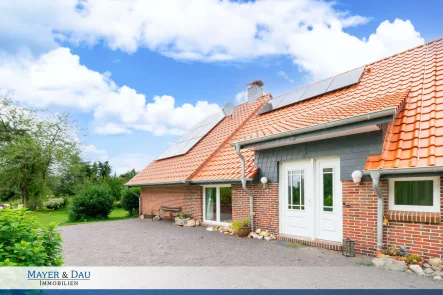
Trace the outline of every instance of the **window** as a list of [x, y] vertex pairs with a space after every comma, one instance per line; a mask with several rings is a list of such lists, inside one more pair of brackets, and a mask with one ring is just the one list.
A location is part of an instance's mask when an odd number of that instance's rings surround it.
[[288, 172], [288, 209], [303, 210], [305, 209], [304, 188], [304, 170], [296, 170]]
[[211, 223], [232, 223], [232, 188], [229, 186], [219, 186], [215, 187], [203, 187], [204, 193], [203, 201], [204, 209], [204, 221]]
[[416, 177], [414, 178], [393, 178], [389, 179], [389, 210], [407, 211], [428, 212], [440, 212], [440, 177]]
[[333, 168], [323, 168], [323, 211], [332, 212], [333, 210], [333, 180]]

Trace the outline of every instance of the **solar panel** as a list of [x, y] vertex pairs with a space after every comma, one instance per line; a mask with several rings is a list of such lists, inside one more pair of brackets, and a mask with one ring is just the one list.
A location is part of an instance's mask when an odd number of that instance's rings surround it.
[[168, 158], [185, 154], [196, 144], [210, 131], [224, 118], [224, 112], [220, 111], [216, 113], [209, 116], [195, 124], [191, 129], [182, 136], [178, 142], [171, 146], [160, 155], [157, 160]]
[[365, 66], [361, 67], [353, 70], [343, 74], [336, 76], [329, 87], [327, 91], [329, 92], [337, 90], [354, 84], [358, 83], [365, 68]]
[[259, 114], [263, 114], [295, 103], [315, 97], [358, 83], [364, 71], [365, 66], [361, 67], [353, 70], [319, 82], [304, 87], [282, 95], [273, 99], [260, 110]]

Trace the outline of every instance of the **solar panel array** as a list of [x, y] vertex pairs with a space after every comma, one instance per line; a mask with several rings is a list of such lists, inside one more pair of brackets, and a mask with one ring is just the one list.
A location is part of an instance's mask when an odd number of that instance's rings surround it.
[[193, 126], [191, 130], [190, 130], [181, 137], [179, 141], [170, 147], [159, 156], [157, 160], [168, 158], [185, 154], [207, 134], [211, 130], [225, 117], [222, 111], [220, 111], [207, 117]]
[[365, 66], [361, 67], [353, 70], [342, 74], [319, 82], [296, 90], [282, 95], [271, 100], [260, 110], [259, 114], [263, 114], [295, 103], [312, 98], [346, 87], [353, 85], [359, 82], [360, 78], [364, 71]]

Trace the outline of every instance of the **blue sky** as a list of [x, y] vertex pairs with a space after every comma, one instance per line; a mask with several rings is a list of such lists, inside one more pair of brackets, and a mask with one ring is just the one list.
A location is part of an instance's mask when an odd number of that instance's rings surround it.
[[142, 169], [197, 121], [215, 111], [229, 101], [240, 103], [244, 96], [245, 84], [256, 79], [263, 79], [265, 91], [275, 96], [312, 82], [356, 67], [443, 36], [440, 13], [443, 8], [442, 1], [396, 1], [342, 1], [330, 2], [308, 1], [264, 1], [232, 3], [227, 1], [99, 1], [68, 0], [64, 1], [38, 1], [31, 12], [23, 1], [1, 1], [3, 16], [0, 22], [4, 29], [0, 34], [0, 89], [26, 105], [69, 112], [87, 136], [79, 138], [86, 159], [93, 160], [108, 160], [119, 174], [133, 168]]

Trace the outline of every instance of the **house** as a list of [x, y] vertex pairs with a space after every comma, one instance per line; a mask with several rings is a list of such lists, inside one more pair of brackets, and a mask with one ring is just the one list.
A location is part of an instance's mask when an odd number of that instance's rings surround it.
[[342, 239], [348, 237], [356, 241], [356, 252], [371, 255], [387, 245], [405, 246], [409, 252], [429, 257], [443, 257], [442, 195], [443, 149], [443, 38], [277, 97], [260, 95], [262, 83], [253, 83], [248, 90], [248, 102], [236, 107], [232, 115], [225, 117], [184, 154], [154, 161], [126, 185], [141, 187], [141, 200], [143, 214], [162, 205], [180, 205], [184, 210], [207, 224], [225, 224], [241, 218], [252, 218], [254, 228], [268, 229], [282, 239], [340, 251]]

